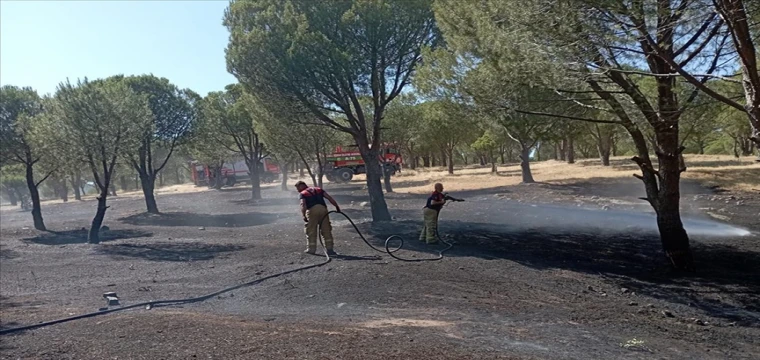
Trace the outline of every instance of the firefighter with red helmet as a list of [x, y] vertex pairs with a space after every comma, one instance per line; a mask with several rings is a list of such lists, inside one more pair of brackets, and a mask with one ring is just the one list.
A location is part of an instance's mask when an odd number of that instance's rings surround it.
[[423, 209], [423, 228], [420, 235], [419, 240], [428, 244], [436, 244], [438, 241], [437, 233], [439, 213], [447, 201], [461, 202], [465, 200], [461, 199], [455, 198], [443, 192], [444, 189], [442, 183], [436, 183], [434, 186], [434, 190], [428, 198], [425, 206]]
[[443, 192], [443, 185], [437, 182], [434, 186], [434, 190], [428, 198], [425, 206], [423, 209], [423, 220], [424, 222], [422, 231], [420, 235], [419, 240], [428, 244], [433, 244], [437, 243], [437, 230], [438, 224], [437, 224], [439, 212], [445, 203], [445, 195]]

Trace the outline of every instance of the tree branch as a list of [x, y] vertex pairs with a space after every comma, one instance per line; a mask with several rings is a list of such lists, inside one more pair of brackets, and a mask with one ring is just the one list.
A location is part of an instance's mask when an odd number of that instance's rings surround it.
[[55, 170], [51, 170], [39, 181], [35, 183], [35, 187], [39, 187], [39, 185], [43, 182], [49, 177], [52, 175]]
[[542, 112], [538, 112], [522, 110], [514, 109], [515, 108], [502, 107], [503, 110], [509, 110], [514, 111], [518, 113], [530, 115], [543, 116], [566, 119], [569, 120], [574, 120], [594, 123], [613, 124], [620, 124], [620, 121], [608, 120], [601, 120], [579, 117], [568, 115], [562, 115]]

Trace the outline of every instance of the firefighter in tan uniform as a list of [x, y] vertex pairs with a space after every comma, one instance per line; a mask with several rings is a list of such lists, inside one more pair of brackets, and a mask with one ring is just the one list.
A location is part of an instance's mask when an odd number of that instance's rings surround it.
[[443, 192], [443, 185], [437, 182], [434, 186], [434, 190], [427, 200], [426, 205], [423, 210], [423, 217], [424, 223], [422, 231], [418, 240], [428, 243], [426, 244], [433, 244], [437, 243], [437, 224], [439, 212], [445, 203], [445, 195]]
[[319, 224], [322, 219], [321, 229], [321, 233], [326, 251], [330, 255], [336, 255], [333, 248], [334, 244], [331, 225], [326, 204], [324, 200], [326, 198], [335, 208], [337, 212], [340, 212], [340, 207], [332, 197], [319, 187], [309, 187], [302, 181], [298, 181], [295, 186], [299, 193], [300, 205], [301, 211], [305, 225], [305, 232], [307, 236], [307, 249], [304, 251], [309, 254], [315, 254], [316, 248]]

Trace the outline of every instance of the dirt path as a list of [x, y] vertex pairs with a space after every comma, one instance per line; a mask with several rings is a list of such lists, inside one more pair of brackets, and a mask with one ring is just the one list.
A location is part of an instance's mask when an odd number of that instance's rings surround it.
[[[743, 193], [710, 194], [698, 187], [686, 192], [687, 221], [701, 271], [686, 278], [666, 273], [650, 216], [624, 182], [592, 187], [580, 182], [574, 184], [513, 186], [458, 193], [469, 201], [448, 206], [442, 214], [442, 234], [456, 244], [443, 262], [401, 263], [367, 248], [343, 221], [334, 220], [339, 257], [330, 264], [227, 293], [204, 303], [121, 312], [0, 338], [0, 359], [51, 359], [260, 358], [345, 359], [442, 358], [459, 359], [522, 358], [582, 359], [637, 358], [756, 358], [760, 352], [760, 280], [758, 236], [741, 234], [760, 231], [760, 197]], [[80, 228], [86, 226], [95, 210], [93, 201], [48, 205], [43, 211], [52, 233], [35, 232], [27, 213], [3, 211], [0, 248], [0, 325], [4, 328], [93, 311], [104, 305], [101, 293], [116, 290], [125, 305], [147, 300], [195, 296], [322, 260], [302, 253], [304, 238], [293, 194], [267, 188], [262, 201], [251, 205], [246, 188], [179, 194], [158, 194], [161, 216], [145, 216], [140, 198], [117, 198], [107, 214], [108, 240], [99, 245], [86, 244]], [[388, 194], [388, 202], [396, 221], [391, 224], [360, 227], [379, 244], [389, 234], [403, 234], [408, 243], [399, 255], [422, 258], [435, 253], [417, 241], [420, 195]], [[370, 212], [359, 204], [367, 200], [361, 184], [354, 183], [331, 189], [353, 220], [367, 221]], [[713, 218], [710, 212], [726, 217], [731, 224]]]

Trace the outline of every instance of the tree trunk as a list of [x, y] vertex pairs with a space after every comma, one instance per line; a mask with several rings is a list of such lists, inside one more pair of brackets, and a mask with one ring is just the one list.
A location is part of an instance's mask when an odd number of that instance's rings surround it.
[[505, 155], [506, 149], [503, 148], [505, 147], [502, 147], [500, 152], [500, 156], [501, 164], [506, 164], [505, 159]]
[[92, 221], [88, 236], [88, 242], [91, 244], [96, 244], [100, 243], [100, 239], [99, 232], [101, 228], [105, 215], [107, 208], [106, 204], [108, 193], [108, 184], [106, 188], [106, 190], [102, 190], [98, 199], [98, 204], [96, 214]]
[[76, 201], [77, 200], [82, 200], [80, 191], [81, 183], [81, 172], [78, 170], [73, 173], [72, 178], [72, 185]]
[[446, 152], [446, 154], [448, 162], [447, 161], [448, 169], [448, 174], [454, 174], [454, 164], [453, 153], [453, 149], [447, 149]]
[[441, 166], [447, 166], [447, 156], [446, 151], [442, 150], [441, 149], [440, 158], [441, 162]]
[[566, 160], [567, 149], [568, 147], [568, 143], [567, 139], [563, 139], [561, 142], [560, 149], [560, 153], [559, 153], [561, 162]]
[[738, 150], [738, 141], [735, 137], [733, 143], [733, 153], [735, 158], [740, 158], [740, 156]]
[[164, 185], [164, 181], [163, 172], [159, 172], [159, 187], [163, 187]]
[[532, 176], [530, 165], [530, 148], [523, 146], [520, 156], [521, 160], [522, 182], [525, 183], [533, 183], [535, 182]]
[[112, 196], [118, 196], [116, 190], [115, 184], [110, 184], [110, 192]]
[[216, 190], [220, 190], [223, 186], [224, 185], [222, 177], [222, 171], [223, 163], [220, 164], [214, 168], [213, 172], [214, 176], [214, 183], [213, 181], [214, 186], [213, 186]]
[[62, 199], [64, 203], [68, 202], [68, 188], [66, 182], [67, 181], [65, 176], [62, 176], [59, 185], [59, 195], [61, 199]]
[[601, 161], [603, 166], [610, 166], [610, 152], [608, 151], [603, 153], [601, 151], [600, 153]]
[[136, 189], [140, 188], [139, 181], [139, 175], [137, 172], [134, 177], [134, 188]]
[[141, 183], [147, 210], [148, 213], [155, 214], [159, 214], [159, 210], [155, 199], [154, 190], [154, 184], [155, 179], [146, 173], [147, 174], [140, 174], [140, 179]]
[[317, 173], [316, 175], [318, 187], [322, 188], [324, 183], [323, 181], [324, 179], [324, 173], [323, 166], [319, 165], [317, 167]]
[[553, 155], [553, 160], [559, 160], [559, 155], [560, 149], [559, 151], [560, 146], [559, 143], [555, 143], [557, 144], [554, 144]]
[[77, 181], [75, 179], [75, 181], [72, 185], [74, 193], [75, 200], [79, 200], [80, 201], [82, 200], [81, 195], [80, 188]]
[[430, 167], [436, 167], [437, 165], [436, 161], [436, 157], [435, 156], [431, 154], [429, 157], [430, 161]]
[[427, 167], [427, 168], [431, 167], [430, 160], [430, 156], [424, 156], [422, 157], [423, 163], [423, 167]]
[[384, 221], [390, 221], [391, 217], [385, 199], [381, 183], [382, 171], [378, 158], [377, 149], [369, 149], [368, 144], [364, 143], [359, 136], [357, 143], [366, 167], [366, 180], [370, 201], [371, 210], [373, 222]]
[[[298, 165], [298, 169], [302, 172], [304, 167], [305, 167], [312, 181], [313, 186], [320, 187], [319, 183], [316, 176], [312, 171], [310, 166], [305, 158], [300, 153], [299, 155], [302, 161], [302, 162], [303, 163]], [[303, 175], [300, 176], [303, 177]]]
[[283, 191], [287, 191], [288, 189], [288, 184], [287, 186], [288, 178], [288, 172], [289, 164], [285, 164], [284, 166], [280, 166], [282, 178], [281, 183], [281, 190]]
[[126, 177], [126, 176], [121, 175], [119, 179], [120, 185], [122, 191], [125, 192], [129, 190]]
[[659, 172], [661, 176], [658, 198], [656, 204], [657, 222], [664, 251], [666, 255], [670, 260], [674, 268], [681, 270], [694, 271], [694, 265], [690, 249], [689, 238], [683, 226], [680, 215], [680, 177], [681, 169], [677, 148], [677, 132], [676, 135], [658, 135], [658, 142], [662, 148], [659, 156], [660, 166]]
[[497, 173], [496, 158], [494, 155], [493, 150], [491, 150], [489, 155], [491, 163], [491, 173]]
[[570, 136], [567, 140], [567, 164], [571, 164], [575, 163], [574, 139]]
[[17, 197], [15, 189], [10, 188], [6, 193], [7, 193], [8, 197], [8, 199], [11, 205], [14, 206], [18, 205], [18, 197]]
[[303, 166], [299, 164], [299, 170], [298, 168], [299, 174], [299, 178], [303, 178], [305, 175]]
[[179, 166], [175, 166], [174, 170], [175, 180], [175, 184], [177, 184], [177, 185], [182, 183], [180, 176]]
[[257, 200], [261, 199], [261, 195], [260, 178], [257, 164], [253, 164], [253, 166], [249, 166], [249, 177], [251, 184], [251, 200]]
[[751, 139], [742, 137], [741, 140], [741, 148], [742, 156], [750, 156], [753, 154], [753, 150], [754, 144]]
[[40, 198], [37, 185], [34, 180], [33, 167], [33, 161], [30, 153], [28, 151], [26, 155], [27, 160], [26, 165], [26, 181], [32, 203], [32, 215], [35, 229], [42, 231], [46, 231], [46, 229], [42, 215], [41, 210]]
[[611, 140], [611, 136], [610, 136], [597, 129], [597, 149], [603, 166], [609, 166], [610, 164]]

